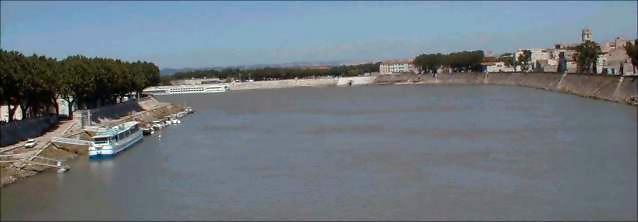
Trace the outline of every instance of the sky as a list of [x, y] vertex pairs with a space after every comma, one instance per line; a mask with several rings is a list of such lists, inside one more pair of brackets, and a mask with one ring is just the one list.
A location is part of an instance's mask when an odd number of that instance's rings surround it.
[[500, 1], [484, 2], [290, 2], [152, 2], [148, 1], [37, 2], [1, 1], [0, 47], [6, 50], [17, 50], [28, 55], [35, 53], [61, 59], [75, 54], [155, 62], [160, 68], [173, 68], [331, 61], [376, 61], [386, 59], [411, 58], [421, 53], [444, 53], [463, 50], [481, 50], [495, 54], [514, 51], [520, 48], [550, 48], [556, 43], [574, 43], [580, 41], [580, 32], [585, 27], [592, 28], [594, 41], [605, 42], [620, 36], [626, 39], [637, 39], [637, 1], [613, 2], [596, 1], [588, 2], [504, 2]]

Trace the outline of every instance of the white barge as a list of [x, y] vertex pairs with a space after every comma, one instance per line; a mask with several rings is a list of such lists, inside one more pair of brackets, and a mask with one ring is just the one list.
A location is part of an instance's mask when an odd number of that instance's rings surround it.
[[89, 157], [92, 158], [109, 157], [117, 155], [120, 152], [132, 146], [143, 138], [142, 130], [140, 130], [139, 123], [135, 121], [129, 121], [107, 129], [101, 129], [97, 131], [95, 136], [92, 137], [92, 142], [89, 148]]
[[219, 93], [226, 92], [230, 90], [229, 84], [199, 84], [197, 85], [180, 85], [164, 86], [160, 86], [150, 87], [143, 90], [143, 94], [154, 95], [169, 95], [182, 94], [205, 93]]

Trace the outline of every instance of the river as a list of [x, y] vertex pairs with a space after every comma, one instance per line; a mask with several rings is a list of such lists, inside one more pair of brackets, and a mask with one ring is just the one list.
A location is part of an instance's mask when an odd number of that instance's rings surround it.
[[1, 220], [32, 219], [67, 220], [71, 219], [126, 220], [157, 219], [422, 219], [594, 220], [637, 219], [637, 118], [636, 107], [534, 89], [502, 86], [414, 86], [372, 86], [345, 88], [304, 88], [238, 91], [221, 94], [166, 96], [159, 100], [191, 105], [197, 112], [183, 120], [181, 125], [169, 127], [161, 132], [162, 137], [152, 136], [111, 160], [90, 161], [83, 157], [69, 162], [72, 171], [62, 174], [46, 172], [3, 188], [1, 194]]

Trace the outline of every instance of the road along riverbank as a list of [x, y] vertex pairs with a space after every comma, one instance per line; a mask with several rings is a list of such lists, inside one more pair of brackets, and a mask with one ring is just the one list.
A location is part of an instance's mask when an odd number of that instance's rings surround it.
[[[0, 148], [0, 175], [1, 187], [14, 183], [19, 180], [53, 168], [67, 170], [70, 166], [63, 165], [65, 161], [80, 156], [86, 157], [88, 150], [88, 145], [79, 142], [89, 140], [90, 136], [81, 126], [81, 115], [77, 115], [74, 119], [61, 122], [56, 128], [36, 138], [38, 142], [36, 146], [32, 148], [26, 148], [20, 143], [5, 147]], [[135, 106], [131, 106], [130, 104], [120, 105], [120, 107], [105, 107], [110, 110], [118, 110], [118, 112], [110, 112], [106, 118], [99, 118], [94, 122], [92, 127], [110, 127], [128, 121], [139, 121], [141, 126], [150, 126], [153, 121], [159, 120], [163, 120], [168, 116], [181, 112], [185, 110], [184, 106], [169, 103], [160, 102], [153, 98], [147, 99], [135, 102]], [[78, 142], [77, 144], [67, 143], [60, 143], [58, 138], [62, 138]]]
[[453, 84], [480, 85], [478, 84], [521, 86], [571, 94], [591, 98], [633, 105], [638, 107], [638, 76], [618, 76], [573, 74], [545, 73], [440, 73], [435, 75], [429, 74], [411, 74], [379, 75], [374, 80], [374, 84], [421, 84], [428, 85]]

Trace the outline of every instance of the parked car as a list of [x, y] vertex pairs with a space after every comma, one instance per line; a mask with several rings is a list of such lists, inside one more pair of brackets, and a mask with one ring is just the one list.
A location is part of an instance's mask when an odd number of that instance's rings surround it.
[[28, 139], [26, 143], [24, 145], [25, 148], [31, 148], [35, 147], [35, 146], [37, 143], [38, 142], [34, 139]]

